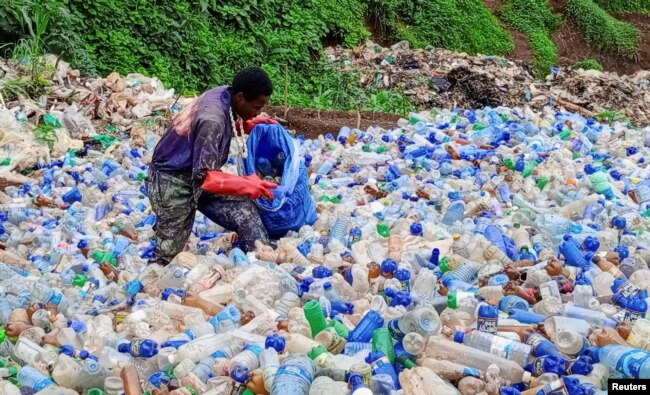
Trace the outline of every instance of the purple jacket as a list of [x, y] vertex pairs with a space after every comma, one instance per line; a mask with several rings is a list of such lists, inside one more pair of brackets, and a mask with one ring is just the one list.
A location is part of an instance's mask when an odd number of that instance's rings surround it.
[[155, 147], [152, 160], [152, 166], [157, 171], [190, 175], [195, 181], [202, 181], [207, 170], [214, 169], [219, 169], [227, 163], [233, 131], [229, 113], [231, 96], [228, 86], [222, 86], [207, 91], [180, 112], [173, 120], [172, 124]]

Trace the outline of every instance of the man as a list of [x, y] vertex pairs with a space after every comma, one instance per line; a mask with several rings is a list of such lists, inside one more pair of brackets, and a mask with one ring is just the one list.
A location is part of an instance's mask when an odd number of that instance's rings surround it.
[[240, 177], [224, 173], [218, 170], [227, 163], [232, 139], [240, 156], [247, 156], [243, 131], [244, 121], [250, 127], [251, 120], [260, 114], [261, 110], [267, 103], [273, 91], [272, 83], [264, 70], [257, 68], [247, 68], [236, 74], [231, 87], [223, 86], [209, 90], [181, 111], [155, 148], [147, 181], [147, 187], [153, 210], [157, 214], [155, 255], [151, 262], [166, 265], [183, 249], [189, 237], [197, 210], [222, 227], [237, 233], [242, 249], [252, 251], [256, 240], [267, 241], [268, 237], [256, 207], [252, 200], [260, 197], [273, 198], [272, 190], [276, 185], [262, 180], [255, 175]]

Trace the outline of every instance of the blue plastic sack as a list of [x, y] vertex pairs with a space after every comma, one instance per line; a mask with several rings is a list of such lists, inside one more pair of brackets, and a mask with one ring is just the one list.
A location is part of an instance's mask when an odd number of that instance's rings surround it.
[[262, 198], [255, 201], [258, 207], [262, 221], [270, 237], [275, 238], [283, 237], [288, 232], [292, 230], [296, 231], [304, 225], [312, 225], [317, 219], [315, 204], [309, 191], [307, 170], [300, 158], [298, 143], [281, 125], [273, 124], [258, 124], [252, 130], [247, 141], [248, 156], [243, 161], [240, 171], [243, 175], [249, 175], [256, 172], [256, 161], [260, 158], [265, 158], [270, 162], [282, 152], [286, 158], [282, 174], [282, 182], [274, 192], [274, 199], [270, 201]]

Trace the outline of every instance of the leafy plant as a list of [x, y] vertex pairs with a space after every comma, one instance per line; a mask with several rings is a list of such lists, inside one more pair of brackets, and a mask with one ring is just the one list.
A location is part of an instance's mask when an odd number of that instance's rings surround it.
[[547, 0], [506, 0], [499, 12], [503, 20], [515, 29], [527, 35], [534, 53], [533, 69], [537, 77], [542, 78], [549, 74], [550, 69], [558, 63], [558, 55], [556, 46], [550, 38], [550, 34], [561, 25], [561, 17], [552, 13]]
[[570, 0], [566, 8], [567, 12], [575, 21], [580, 29], [588, 44], [594, 47], [613, 52], [624, 54], [634, 54], [637, 50], [640, 38], [640, 32], [635, 26], [629, 23], [617, 20], [599, 6], [592, 0]]
[[593, 59], [586, 59], [575, 63], [573, 66], [574, 69], [593, 70], [603, 71], [603, 67], [597, 60]]
[[54, 145], [56, 142], [56, 130], [53, 126], [43, 123], [34, 128], [34, 136], [36, 140], [47, 144], [48, 148], [52, 150]]
[[634, 13], [632, 12], [650, 13], [650, 1], [646, 0], [596, 0], [596, 3], [604, 9], [610, 12], [615, 13]]
[[413, 46], [422, 48], [430, 45], [467, 52], [471, 54], [477, 54], [504, 55], [512, 51], [514, 45], [509, 35], [500, 25], [495, 17], [490, 12], [482, 0], [445, 0], [431, 1], [407, 0], [369, 0], [369, 8], [374, 15], [383, 16], [381, 29], [387, 32], [391, 38], [409, 41]]
[[13, 100], [22, 97], [27, 97], [27, 84], [22, 78], [19, 77], [11, 79], [0, 80], [0, 93], [4, 99], [9, 100]]
[[538, 77], [544, 77], [550, 73], [552, 67], [556, 66], [558, 61], [558, 53], [556, 47], [550, 38], [547, 32], [540, 30], [532, 30], [529, 35], [531, 46], [535, 55], [535, 58], [533, 64], [533, 70]]

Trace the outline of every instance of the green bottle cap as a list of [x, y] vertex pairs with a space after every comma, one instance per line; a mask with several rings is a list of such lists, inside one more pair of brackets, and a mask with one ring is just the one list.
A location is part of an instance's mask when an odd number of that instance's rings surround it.
[[15, 376], [17, 374], [18, 370], [16, 366], [10, 366], [8, 369], [10, 377], [11, 376]]
[[86, 275], [80, 274], [76, 274], [73, 279], [72, 284], [77, 287], [83, 287], [88, 280], [88, 278]]
[[6, 338], [6, 329], [3, 327], [4, 328], [0, 328], [0, 342], [4, 342], [4, 341]]
[[447, 257], [443, 257], [439, 262], [439, 267], [442, 273], [445, 273], [450, 270], [449, 263], [449, 258]]
[[450, 292], [448, 295], [448, 307], [452, 309], [456, 309], [458, 307], [457, 300], [457, 296], [456, 292]]
[[327, 353], [328, 353], [328, 350], [322, 345], [318, 345], [310, 350], [308, 354], [308, 356], [312, 361], [317, 359], [320, 355]]
[[249, 389], [247, 389], [243, 391], [242, 395], [255, 395], [255, 393]]
[[547, 185], [549, 181], [547, 177], [545, 176], [541, 176], [537, 179], [536, 184], [536, 186], [541, 190], [543, 190], [546, 185]]

